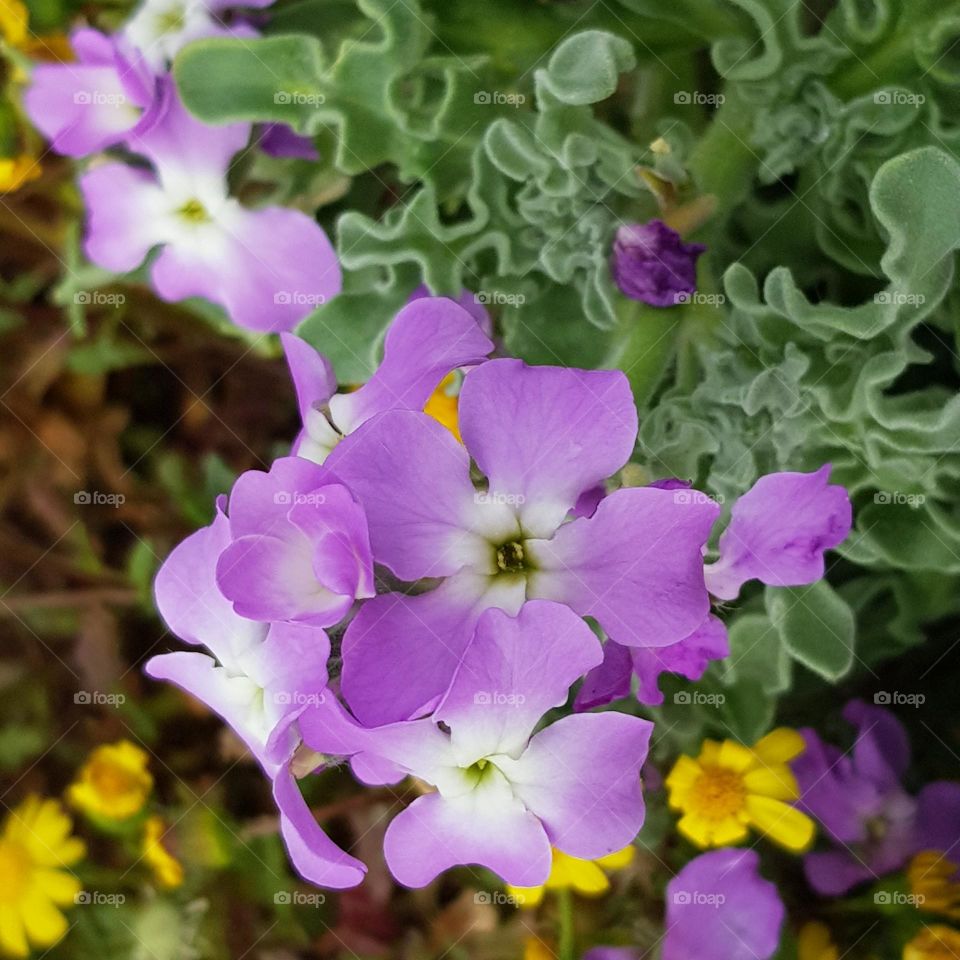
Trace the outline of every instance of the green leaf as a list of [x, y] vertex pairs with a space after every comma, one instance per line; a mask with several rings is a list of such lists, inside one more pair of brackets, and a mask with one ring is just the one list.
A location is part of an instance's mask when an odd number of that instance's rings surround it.
[[855, 621], [850, 607], [832, 588], [826, 581], [822, 580], [809, 586], [788, 588], [767, 588], [766, 595], [767, 610], [771, 621], [779, 633], [785, 648], [796, 660], [825, 679], [832, 681], [839, 680], [848, 673], [854, 661]]
[[546, 71], [538, 71], [541, 89], [547, 91], [563, 103], [574, 105], [590, 104], [607, 98], [615, 92], [620, 74], [633, 68], [636, 62], [632, 46], [628, 41], [601, 30], [588, 30], [569, 37], [558, 46], [551, 56]]

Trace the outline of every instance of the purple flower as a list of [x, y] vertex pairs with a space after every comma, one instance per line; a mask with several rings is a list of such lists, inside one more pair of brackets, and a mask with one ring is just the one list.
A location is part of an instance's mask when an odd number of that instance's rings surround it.
[[[122, 32], [127, 41], [140, 50], [153, 70], [160, 75], [166, 71], [176, 55], [187, 44], [200, 39], [217, 36], [251, 37], [258, 33], [243, 21], [229, 27], [222, 21], [225, 8], [238, 5], [227, 0], [144, 0], [124, 25]], [[270, 5], [274, 0], [244, 0], [239, 6], [262, 7]]]
[[721, 960], [765, 960], [777, 951], [785, 911], [775, 885], [759, 876], [759, 856], [754, 850], [726, 848], [703, 854], [690, 861], [667, 885], [666, 931], [663, 942], [662, 960], [698, 960], [703, 957]]
[[91, 29], [77, 29], [71, 36], [71, 44], [78, 60], [74, 63], [41, 63], [34, 68], [29, 87], [24, 95], [24, 106], [33, 124], [47, 137], [56, 152], [75, 157], [85, 156], [118, 143], [134, 132], [144, 132], [156, 120], [155, 78], [138, 53], [118, 37], [108, 36]]
[[289, 125], [281, 123], [272, 123], [263, 126], [259, 134], [259, 146], [266, 153], [271, 156], [283, 158], [292, 158], [318, 161], [320, 158], [312, 137], [298, 135]]
[[812, 473], [779, 472], [761, 477], [733, 506], [729, 525], [720, 539], [718, 561], [705, 569], [710, 594], [727, 601], [736, 598], [743, 583], [753, 578], [772, 586], [798, 586], [815, 582], [824, 575], [824, 552], [837, 546], [848, 536], [852, 523], [852, 511], [848, 494], [842, 486], [828, 484], [830, 465], [826, 464]]
[[150, 676], [175, 683], [219, 714], [243, 739], [271, 781], [281, 816], [281, 831], [295, 867], [308, 881], [336, 888], [354, 886], [363, 880], [365, 866], [332, 843], [313, 819], [290, 771], [290, 762], [300, 742], [295, 721], [307, 706], [322, 699], [327, 682], [328, 637], [322, 629], [308, 624], [258, 623], [239, 617], [217, 586], [215, 573], [218, 560], [232, 542], [230, 524], [220, 504], [213, 524], [191, 535], [172, 551], [158, 573], [155, 586], [157, 606], [171, 631], [187, 643], [205, 646], [210, 652], [184, 651], [151, 657], [145, 669]]
[[80, 180], [88, 216], [85, 252], [95, 264], [115, 272], [128, 272], [140, 265], [154, 246], [163, 248], [151, 265], [151, 280], [158, 295], [171, 302], [199, 295], [221, 305], [238, 325], [260, 331], [288, 330], [319, 304], [340, 292], [341, 272], [331, 244], [315, 220], [298, 211], [275, 206], [249, 211], [228, 195], [226, 175], [232, 156], [247, 145], [251, 129], [247, 123], [208, 127], [194, 120], [179, 102], [169, 80], [164, 89], [165, 111], [149, 130], [128, 139], [129, 147], [152, 161], [153, 172], [114, 162], [92, 167]]
[[602, 946], [592, 948], [582, 955], [581, 960], [638, 960], [639, 954], [631, 948], [623, 947]]
[[910, 747], [906, 732], [893, 713], [861, 701], [850, 701], [843, 710], [844, 719], [857, 729], [853, 750], [847, 754], [821, 740], [812, 729], [801, 730], [808, 747], [792, 764], [801, 792], [799, 807], [820, 821], [835, 850], [809, 853], [804, 860], [805, 873], [813, 888], [825, 896], [840, 896], [860, 883], [873, 880], [900, 869], [914, 853], [926, 850], [950, 851], [960, 838], [960, 785], [943, 781], [927, 784], [915, 799], [906, 792], [900, 783], [910, 763]]
[[325, 358], [293, 334], [281, 334], [288, 364], [297, 394], [303, 428], [291, 452], [321, 464], [344, 435], [351, 433], [376, 414], [388, 410], [421, 410], [437, 384], [453, 369], [483, 361], [494, 345], [481, 330], [476, 319], [450, 299], [437, 298], [416, 298], [400, 311], [388, 329], [384, 346], [384, 357], [378, 369], [366, 384], [356, 391], [335, 395], [337, 384], [334, 372]]
[[375, 594], [368, 533], [362, 509], [344, 486], [334, 483], [323, 468], [301, 458], [285, 458], [275, 461], [268, 472], [248, 471], [238, 478], [229, 499], [230, 540], [222, 549], [216, 567], [217, 586], [239, 616], [266, 622], [280, 620], [301, 621], [321, 626], [334, 625], [344, 618], [357, 599]]
[[699, 244], [685, 244], [677, 233], [661, 221], [654, 219], [645, 224], [623, 225], [618, 229], [613, 247], [612, 268], [614, 279], [622, 293], [628, 297], [659, 307], [673, 306], [684, 301], [696, 290], [696, 260], [707, 248]]
[[[485, 362], [466, 373], [458, 404], [463, 446], [430, 417], [411, 411], [388, 411], [368, 421], [336, 447], [325, 465], [358, 496], [367, 514], [374, 557], [403, 581], [440, 578], [437, 588], [416, 595], [386, 594], [364, 604], [344, 636], [342, 690], [353, 712], [366, 724], [404, 720], [428, 709], [448, 685], [479, 614], [493, 606], [515, 614], [529, 598], [562, 601], [583, 616], [593, 616], [613, 640], [629, 646], [666, 646], [685, 638], [704, 621], [709, 610], [701, 551], [719, 509], [709, 500], [679, 504], [672, 492], [653, 488], [624, 488], [604, 497], [591, 516], [566, 520], [581, 494], [620, 468], [631, 454], [637, 434], [637, 416], [627, 379], [619, 372], [527, 366], [518, 360], [498, 359]], [[487, 480], [486, 489], [476, 489], [471, 479], [470, 457]]]
[[353, 772], [367, 782], [390, 782], [410, 773], [436, 789], [417, 799], [391, 822], [385, 835], [385, 857], [396, 880], [412, 888], [425, 885], [445, 869], [462, 863], [486, 866], [515, 886], [536, 886], [546, 881], [551, 865], [551, 845], [573, 856], [592, 860], [620, 849], [632, 840], [642, 825], [644, 810], [639, 773], [645, 757], [652, 725], [642, 719], [613, 712], [564, 717], [532, 736], [545, 711], [565, 703], [570, 684], [601, 658], [599, 643], [585, 623], [562, 605], [534, 600], [514, 618], [496, 609], [481, 616], [457, 671], [432, 717], [364, 729], [330, 699], [308, 710], [301, 719], [305, 740], [315, 751], [353, 755]]
[[[762, 477], [733, 504], [730, 522], [719, 540], [719, 560], [705, 567], [705, 581], [711, 595], [726, 600], [736, 598], [743, 583], [753, 578], [772, 586], [797, 586], [816, 582], [824, 573], [824, 552], [844, 541], [852, 525], [852, 510], [845, 488], [828, 484], [829, 464], [811, 473], [774, 473]], [[605, 646], [604, 662], [588, 674], [577, 696], [576, 709], [585, 710], [629, 695], [634, 674], [640, 680], [636, 696], [643, 704], [658, 705], [664, 701], [657, 682], [663, 672], [677, 673], [692, 681], [700, 680], [711, 661], [728, 656], [729, 645], [725, 627], [716, 617], [709, 617], [688, 636], [671, 645], [655, 648], [636, 646], [627, 651], [611, 640]], [[679, 502], [695, 502], [706, 497], [683, 481], [668, 478], [650, 485], [655, 488], [674, 491]]]

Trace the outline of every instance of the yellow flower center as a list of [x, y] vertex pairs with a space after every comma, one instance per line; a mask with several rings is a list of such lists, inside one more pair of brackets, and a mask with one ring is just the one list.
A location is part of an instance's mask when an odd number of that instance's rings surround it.
[[523, 544], [517, 540], [502, 545], [496, 548], [496, 561], [498, 570], [504, 573], [514, 574], [523, 572], [527, 568]]
[[954, 960], [960, 953], [960, 933], [944, 925], [936, 924], [925, 928], [912, 940], [904, 947], [903, 960]]
[[141, 789], [139, 776], [134, 775], [111, 760], [96, 758], [91, 761], [88, 774], [92, 786], [103, 800], [108, 801], [124, 798], [129, 794], [137, 792]]
[[721, 821], [737, 814], [743, 809], [747, 793], [741, 775], [735, 771], [717, 766], [704, 767], [700, 775], [691, 786], [688, 803], [690, 811], [696, 815], [714, 821]]
[[918, 909], [960, 919], [960, 867], [937, 850], [928, 850], [917, 854], [910, 863], [906, 873], [912, 894], [917, 897]]
[[424, 413], [433, 418], [450, 431], [457, 440], [462, 442], [459, 431], [458, 416], [458, 402], [459, 398], [456, 392], [451, 392], [456, 386], [457, 377], [456, 372], [451, 372], [445, 376], [428, 399], [424, 407]]
[[28, 883], [33, 866], [33, 862], [27, 850], [21, 844], [5, 839], [0, 841], [0, 903], [8, 904], [15, 902], [21, 898]]
[[179, 215], [190, 223], [199, 224], [210, 221], [210, 217], [202, 203], [198, 200], [194, 198], [186, 202], [178, 211]]

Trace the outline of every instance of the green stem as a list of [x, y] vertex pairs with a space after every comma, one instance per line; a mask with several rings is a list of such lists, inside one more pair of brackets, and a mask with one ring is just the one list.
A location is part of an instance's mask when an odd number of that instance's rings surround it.
[[576, 940], [574, 922], [574, 906], [572, 890], [564, 888], [559, 890], [557, 897], [558, 935], [558, 960], [576, 960]]

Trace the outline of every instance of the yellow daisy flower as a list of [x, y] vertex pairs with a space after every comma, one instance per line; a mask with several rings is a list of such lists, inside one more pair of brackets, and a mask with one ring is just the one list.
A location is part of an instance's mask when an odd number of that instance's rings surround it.
[[905, 945], [903, 953], [903, 960], [958, 960], [960, 956], [960, 932], [944, 925], [932, 925], [926, 927], [909, 942]]
[[0, 37], [9, 45], [15, 47], [21, 47], [27, 39], [28, 25], [28, 11], [24, 3], [19, 0], [0, 0]]
[[452, 391], [457, 387], [458, 377], [456, 371], [446, 375], [433, 392], [424, 407], [424, 413], [432, 417], [449, 430], [459, 442], [462, 442], [458, 424], [458, 393]]
[[42, 172], [41, 167], [34, 155], [28, 152], [23, 152], [19, 156], [0, 158], [0, 192], [5, 193], [15, 191], [27, 183], [39, 178]]
[[142, 851], [143, 858], [152, 869], [157, 884], [162, 888], [171, 889], [181, 885], [184, 878], [184, 867], [167, 849], [162, 842], [167, 827], [160, 816], [150, 816], [145, 823]]
[[67, 796], [71, 805], [89, 815], [115, 821], [128, 819], [142, 810], [152, 790], [153, 779], [147, 768], [149, 759], [147, 753], [129, 741], [123, 740], [115, 744], [100, 746], [93, 751], [74, 782], [68, 789]]
[[9, 814], [0, 833], [0, 952], [13, 957], [27, 957], [31, 946], [45, 950], [58, 942], [68, 930], [66, 918], [58, 908], [72, 904], [82, 888], [76, 877], [60, 868], [72, 866], [85, 854], [85, 847], [80, 839], [70, 836], [72, 823], [58, 801], [32, 796]]
[[960, 866], [938, 850], [928, 850], [918, 854], [911, 860], [907, 872], [907, 877], [911, 892], [917, 899], [918, 909], [941, 914], [960, 921]]
[[545, 884], [535, 887], [521, 887], [507, 886], [508, 893], [515, 898], [519, 906], [533, 908], [541, 902], [546, 890], [569, 889], [584, 896], [600, 896], [609, 890], [610, 883], [604, 871], [612, 871], [625, 868], [634, 859], [635, 849], [631, 844], [621, 850], [593, 861], [573, 857], [553, 848], [551, 871]]
[[839, 950], [832, 940], [830, 932], [827, 926], [818, 922], [807, 922], [799, 931], [797, 943], [797, 952], [798, 960], [839, 960], [840, 955]]
[[699, 757], [680, 756], [666, 780], [670, 807], [683, 813], [677, 829], [700, 849], [733, 845], [745, 840], [750, 826], [792, 852], [801, 852], [809, 846], [814, 836], [814, 823], [808, 816], [789, 804], [799, 797], [798, 785], [787, 763], [803, 751], [805, 742], [796, 731], [779, 727], [748, 748], [734, 741], [704, 741]]
[[556, 954], [550, 947], [537, 937], [527, 937], [524, 942], [523, 960], [556, 960]]

